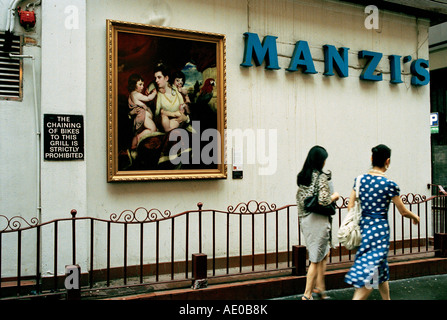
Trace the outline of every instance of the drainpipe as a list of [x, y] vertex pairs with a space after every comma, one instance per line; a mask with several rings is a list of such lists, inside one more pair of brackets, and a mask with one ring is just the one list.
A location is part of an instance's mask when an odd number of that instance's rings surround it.
[[7, 20], [5, 28], [5, 39], [3, 47], [4, 51], [9, 52], [11, 51], [12, 41], [13, 32], [15, 21], [15, 10], [16, 6], [20, 0], [11, 0], [7, 10]]
[[18, 3], [23, 0], [11, 0], [10, 4], [8, 8], [7, 22], [6, 27], [6, 31], [13, 32], [15, 21], [15, 11], [18, 4]]
[[37, 168], [36, 189], [37, 215], [39, 223], [42, 221], [41, 212], [41, 139], [40, 122], [41, 114], [37, 98], [36, 78], [35, 63], [35, 57], [31, 55], [15, 55], [10, 53], [9, 56], [14, 59], [31, 59], [32, 61], [33, 86], [34, 102], [35, 119], [36, 139], [37, 158], [36, 160]]

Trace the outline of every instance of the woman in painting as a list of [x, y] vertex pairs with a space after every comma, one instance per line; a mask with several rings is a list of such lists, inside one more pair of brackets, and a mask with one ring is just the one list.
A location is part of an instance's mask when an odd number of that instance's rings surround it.
[[189, 117], [184, 113], [185, 101], [182, 95], [176, 87], [172, 86], [169, 82], [169, 74], [165, 65], [161, 63], [156, 66], [154, 75], [158, 90], [155, 102], [155, 116], [159, 116], [161, 119], [161, 124], [165, 132], [169, 132], [185, 123], [189, 123]]
[[[173, 129], [180, 128], [184, 128], [191, 133], [195, 132], [190, 124], [189, 115], [185, 114], [185, 101], [182, 95], [176, 87], [170, 84], [168, 69], [163, 63], [159, 63], [154, 70], [155, 82], [157, 90], [155, 97], [151, 102], [152, 110], [155, 110], [154, 114], [156, 122], [160, 129], [167, 134], [161, 141], [161, 135], [157, 140], [162, 145], [158, 148], [159, 152], [157, 157], [158, 161], [157, 167], [165, 169], [180, 168], [184, 163], [174, 164], [171, 161], [181, 156], [186, 156], [191, 153], [191, 149], [186, 141], [181, 142], [183, 146], [181, 150], [176, 156], [170, 153], [172, 146], [177, 143], [176, 135], [181, 133]], [[154, 84], [151, 84], [146, 91], [146, 93], [153, 92], [152, 88]], [[142, 148], [143, 153], [147, 151]]]

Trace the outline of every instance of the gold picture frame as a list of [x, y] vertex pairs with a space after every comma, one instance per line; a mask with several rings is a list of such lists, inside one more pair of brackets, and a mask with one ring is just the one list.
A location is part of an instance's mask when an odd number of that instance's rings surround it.
[[[111, 20], [107, 21], [107, 182], [124, 181], [202, 179], [224, 179], [228, 176], [225, 162], [226, 97], [225, 56], [225, 35]], [[183, 82], [183, 87], [177, 85]]]

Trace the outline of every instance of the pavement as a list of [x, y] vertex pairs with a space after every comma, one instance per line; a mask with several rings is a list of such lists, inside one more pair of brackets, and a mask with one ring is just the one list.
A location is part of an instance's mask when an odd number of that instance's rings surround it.
[[[69, 310], [70, 316], [82, 318], [86, 318], [86, 309], [89, 318], [94, 317], [103, 318], [108, 316], [115, 317], [120, 314], [129, 316], [129, 310], [158, 310], [163, 313], [163, 317], [170, 320], [179, 319], [196, 319], [200, 318], [223, 319], [237, 317], [247, 319], [286, 319], [292, 316], [305, 316], [313, 314], [320, 318], [355, 316], [358, 317], [366, 315], [373, 317], [408, 318], [415, 318], [416, 316], [435, 317], [445, 313], [445, 306], [443, 300], [447, 300], [447, 274], [440, 274], [390, 281], [391, 302], [373, 301], [352, 304], [351, 300], [354, 292], [353, 288], [327, 290], [327, 293], [332, 299], [321, 303], [325, 306], [320, 307], [318, 302], [301, 301], [302, 295], [293, 295], [267, 300], [138, 300], [124, 304], [119, 302], [103, 304], [92, 305], [93, 301], [84, 301], [84, 305], [89, 303], [92, 308], [87, 309], [78, 304], [69, 305], [52, 300], [51, 308], [64, 314]], [[21, 314], [30, 317], [35, 316], [36, 308], [42, 306], [43, 301], [37, 300], [34, 308], [25, 308], [17, 301], [3, 302], [3, 306], [9, 308], [21, 308]], [[381, 300], [378, 290], [374, 290], [368, 300]], [[127, 308], [130, 305], [132, 309]]]
[[[419, 277], [397, 280], [389, 281], [391, 300], [447, 300], [447, 274], [443, 274], [441, 275], [434, 275]], [[327, 290], [327, 295], [330, 296], [331, 300], [351, 300], [354, 292], [354, 288], [347, 288], [343, 289]], [[273, 300], [301, 300], [302, 294], [298, 295], [295, 295], [272, 299]], [[373, 290], [373, 291], [367, 300], [382, 300], [378, 290]], [[315, 294], [313, 298], [317, 299]]]

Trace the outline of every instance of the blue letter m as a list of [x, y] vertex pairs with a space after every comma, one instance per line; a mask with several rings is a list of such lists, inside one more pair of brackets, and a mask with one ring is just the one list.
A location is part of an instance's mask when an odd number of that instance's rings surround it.
[[265, 69], [271, 69], [275, 70], [279, 69], [276, 42], [277, 37], [267, 35], [264, 38], [262, 45], [258, 36], [256, 33], [244, 32], [245, 40], [245, 45], [244, 60], [241, 66], [246, 67], [252, 67], [251, 61], [253, 57], [256, 66], [260, 66], [265, 58], [266, 62]]

